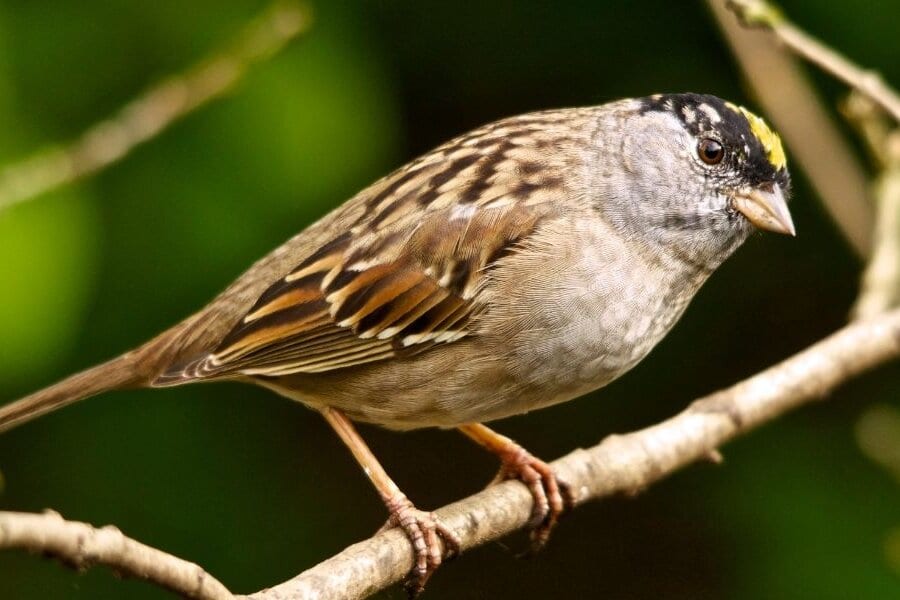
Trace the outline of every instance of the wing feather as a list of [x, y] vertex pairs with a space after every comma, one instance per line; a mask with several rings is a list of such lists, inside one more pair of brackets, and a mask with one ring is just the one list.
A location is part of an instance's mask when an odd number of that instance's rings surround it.
[[328, 226], [341, 232], [306, 256], [295, 268], [267, 287], [217, 346], [170, 369], [157, 380], [158, 386], [182, 382], [186, 379], [245, 376], [272, 376], [330, 371], [408, 355], [474, 334], [478, 315], [488, 304], [481, 291], [489, 271], [507, 254], [514, 251], [544, 217], [558, 209], [566, 192], [563, 174], [573, 163], [551, 162], [548, 150], [572, 132], [553, 130], [556, 117], [550, 112], [492, 124], [451, 142], [369, 187], [337, 212]]

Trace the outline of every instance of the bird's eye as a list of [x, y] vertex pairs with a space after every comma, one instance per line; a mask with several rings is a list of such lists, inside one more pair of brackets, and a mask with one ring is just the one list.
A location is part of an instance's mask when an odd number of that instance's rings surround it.
[[698, 145], [698, 155], [703, 162], [709, 165], [717, 165], [724, 159], [725, 151], [721, 143], [713, 139], [702, 139]]

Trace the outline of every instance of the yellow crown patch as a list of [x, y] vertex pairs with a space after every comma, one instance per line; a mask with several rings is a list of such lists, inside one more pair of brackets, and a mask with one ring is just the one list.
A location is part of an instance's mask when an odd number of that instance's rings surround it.
[[738, 106], [731, 103], [727, 103], [728, 107], [745, 117], [749, 123], [751, 131], [761, 143], [767, 155], [768, 160], [775, 168], [780, 170], [786, 166], [786, 156], [779, 135], [772, 130], [765, 121], [742, 106]]

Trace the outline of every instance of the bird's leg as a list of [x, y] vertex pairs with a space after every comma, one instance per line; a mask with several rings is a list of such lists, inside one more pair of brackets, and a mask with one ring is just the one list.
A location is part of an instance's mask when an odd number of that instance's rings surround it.
[[445, 552], [448, 558], [458, 553], [460, 542], [456, 533], [443, 525], [434, 513], [418, 510], [389, 476], [356, 430], [351, 421], [341, 411], [326, 407], [320, 411], [349, 449], [382, 498], [389, 512], [390, 516], [385, 528], [400, 526], [409, 539], [414, 551], [414, 565], [405, 585], [411, 596], [419, 594], [423, 589], [428, 579], [441, 563]]
[[561, 514], [574, 505], [574, 499], [570, 489], [565, 483], [559, 481], [548, 464], [534, 456], [513, 440], [479, 423], [458, 426], [459, 431], [489, 451], [497, 455], [501, 461], [501, 468], [494, 482], [510, 479], [519, 479], [527, 486], [533, 497], [532, 515], [529, 525], [532, 529], [531, 534], [532, 550], [537, 551], [546, 543]]

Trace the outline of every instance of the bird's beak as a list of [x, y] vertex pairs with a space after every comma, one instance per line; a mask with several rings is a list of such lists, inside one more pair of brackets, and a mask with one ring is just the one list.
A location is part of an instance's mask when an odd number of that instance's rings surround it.
[[761, 229], [784, 234], [795, 236], [796, 232], [784, 195], [779, 185], [773, 183], [766, 187], [745, 189], [738, 191], [733, 197], [733, 207], [743, 214], [752, 224]]

